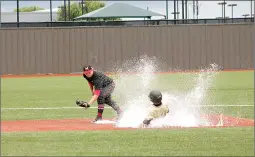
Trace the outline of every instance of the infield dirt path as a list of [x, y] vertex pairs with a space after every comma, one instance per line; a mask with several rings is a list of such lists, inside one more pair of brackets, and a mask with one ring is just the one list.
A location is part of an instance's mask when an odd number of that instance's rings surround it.
[[[115, 127], [114, 124], [99, 124], [91, 123], [92, 119], [64, 119], [60, 120], [14, 120], [2, 121], [1, 128], [2, 132], [32, 132], [53, 131], [68, 131], [89, 130], [126, 130], [137, 129], [135, 128], [125, 128]], [[211, 125], [212, 126], [200, 126], [203, 127], [237, 127], [254, 126], [254, 120], [248, 119], [237, 118], [228, 116], [220, 115], [205, 115], [202, 117], [210, 121]], [[167, 128], [183, 128], [178, 126], [172, 127], [164, 127]]]

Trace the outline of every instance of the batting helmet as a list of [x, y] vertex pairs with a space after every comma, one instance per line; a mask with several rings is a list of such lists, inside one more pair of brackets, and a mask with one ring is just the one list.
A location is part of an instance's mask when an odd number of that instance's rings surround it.
[[158, 90], [152, 90], [149, 94], [148, 98], [149, 97], [151, 101], [152, 102], [155, 104], [161, 104], [162, 98], [162, 93]]

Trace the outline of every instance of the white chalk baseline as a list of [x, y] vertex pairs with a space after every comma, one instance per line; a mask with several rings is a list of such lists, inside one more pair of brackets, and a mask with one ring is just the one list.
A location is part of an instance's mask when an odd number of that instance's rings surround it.
[[[56, 110], [63, 109], [81, 109], [81, 107], [48, 107], [48, 108], [46, 107], [44, 108], [1, 108], [1, 110], [51, 110], [58, 109]], [[254, 105], [205, 105], [203, 106], [191, 105], [187, 107], [254, 107]], [[97, 106], [91, 106], [93, 107], [89, 107], [93, 109], [97, 109]], [[110, 107], [105, 106], [106, 110], [108, 108], [112, 108]]]

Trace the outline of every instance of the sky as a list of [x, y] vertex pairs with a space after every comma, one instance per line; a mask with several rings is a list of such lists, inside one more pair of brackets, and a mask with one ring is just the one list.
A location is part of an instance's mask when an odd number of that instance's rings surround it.
[[[166, 15], [166, 2], [162, 0], [163, 1], [104, 1], [105, 4], [108, 5], [118, 2], [130, 4], [144, 9], [148, 9], [155, 12]], [[222, 15], [222, 9], [220, 5], [217, 4], [221, 1], [200, 1], [199, 4], [199, 13], [198, 18], [212, 18], [221, 17]], [[247, 14], [251, 14], [251, 5], [252, 7], [252, 14], [254, 14], [254, 0], [253, 2], [249, 1], [226, 1], [227, 5], [235, 3], [237, 6], [233, 8], [235, 9], [233, 13], [234, 17], [244, 17], [241, 15]], [[51, 8], [50, 7], [50, 3], [46, 1], [24, 1], [20, 2], [20, 7], [27, 6], [35, 5], [47, 9]], [[16, 2], [14, 1], [2, 1], [1, 4], [1, 11], [4, 12], [9, 12], [13, 11], [14, 8], [16, 8]], [[169, 14], [167, 18], [172, 19], [174, 18], [173, 14], [170, 14], [174, 11], [173, 7], [174, 3], [173, 0], [169, 0], [171, 1], [168, 1], [168, 10]], [[188, 7], [188, 17], [193, 19], [192, 1], [190, 1]], [[64, 3], [63, 1], [56, 1], [52, 0], [53, 8], [55, 8]], [[226, 6], [226, 16], [231, 18], [231, 7]], [[179, 10], [181, 13], [181, 0], [179, 0]], [[181, 20], [182, 16], [180, 13], [179, 17]], [[163, 18], [161, 17], [156, 17], [159, 18]]]

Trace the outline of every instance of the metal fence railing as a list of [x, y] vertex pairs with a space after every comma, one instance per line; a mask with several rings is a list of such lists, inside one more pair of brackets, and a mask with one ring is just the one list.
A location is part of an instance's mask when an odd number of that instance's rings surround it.
[[1, 23], [1, 27], [4, 28], [26, 27], [62, 27], [83, 26], [132, 26], [153, 25], [164, 25], [185, 24], [210, 24], [239, 23], [249, 23], [254, 22], [254, 18], [228, 18], [224, 19], [192, 19], [182, 20], [184, 19], [178, 20], [167, 20], [163, 19], [159, 20], [146, 20], [126, 21], [98, 21], [88, 22], [74, 21], [54, 22], [22, 22], [16, 23], [18, 22]]

